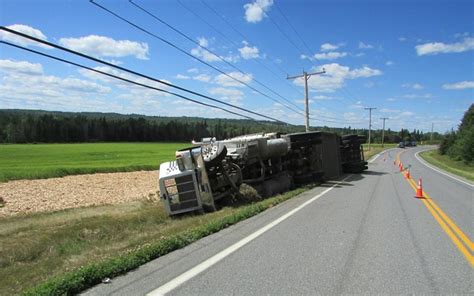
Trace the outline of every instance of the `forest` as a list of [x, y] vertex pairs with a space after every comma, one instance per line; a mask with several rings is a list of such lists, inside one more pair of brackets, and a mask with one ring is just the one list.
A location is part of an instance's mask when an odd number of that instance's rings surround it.
[[440, 145], [439, 149], [439, 153], [443, 155], [448, 155], [451, 159], [456, 160], [462, 161], [467, 164], [470, 164], [474, 165], [474, 104], [471, 104], [470, 108], [466, 111], [464, 115], [460, 125], [457, 131], [452, 131], [446, 135]]
[[[114, 113], [63, 112], [35, 110], [1, 109], [0, 114], [0, 143], [71, 143], [94, 142], [186, 142], [212, 136], [218, 139], [223, 139], [245, 134], [261, 132], [304, 132], [304, 126], [292, 126], [266, 121], [258, 121], [234, 119], [213, 119], [193, 117], [165, 117], [136, 115], [138, 114], [125, 115]], [[403, 140], [424, 141], [430, 139], [430, 135], [415, 129], [411, 132], [406, 129], [395, 131], [388, 129], [385, 133], [384, 143], [397, 143]], [[335, 132], [342, 135], [353, 133], [368, 135], [368, 129], [338, 128], [322, 126], [312, 128], [316, 130]], [[381, 143], [382, 130], [372, 130], [372, 138], [374, 143]], [[442, 135], [434, 133], [433, 138], [438, 141], [442, 140]]]

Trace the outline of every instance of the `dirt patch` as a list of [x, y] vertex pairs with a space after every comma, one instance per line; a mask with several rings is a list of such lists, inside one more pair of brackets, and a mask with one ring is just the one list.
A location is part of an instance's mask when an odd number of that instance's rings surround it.
[[106, 173], [82, 175], [38, 180], [20, 180], [0, 183], [0, 198], [3, 202], [0, 208], [0, 217], [12, 216], [22, 213], [44, 212], [55, 211], [70, 208], [119, 203], [147, 198], [152, 199], [158, 199], [158, 171], [139, 171], [137, 172], [115, 173]]

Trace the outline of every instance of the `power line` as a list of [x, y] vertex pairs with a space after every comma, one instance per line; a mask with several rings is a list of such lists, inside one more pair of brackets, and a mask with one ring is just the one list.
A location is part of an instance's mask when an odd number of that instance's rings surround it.
[[[211, 6], [203, 0], [200, 1], [212, 12], [218, 17], [222, 20], [235, 32], [241, 37], [245, 40], [249, 41], [252, 44], [257, 44], [241, 32], [233, 25], [227, 19]], [[224, 33], [223, 33], [193, 11], [183, 4], [178, 0], [178, 3], [194, 15], [213, 29], [222, 36], [230, 43], [237, 47], [239, 46], [238, 44], [226, 37]], [[279, 79], [277, 74], [271, 70], [263, 63], [259, 60], [253, 60], [265, 68]], [[278, 63], [272, 62], [279, 71], [285, 75], [288, 73], [282, 68], [278, 64]], [[289, 83], [293, 88], [299, 92], [299, 90], [290, 83]], [[272, 59], [269, 55], [268, 58]]]
[[[131, 0], [129, 0], [130, 3], [142, 11], [161, 23], [177, 33], [189, 41], [210, 53], [217, 57], [220, 60], [226, 64], [239, 72], [244, 75], [250, 75], [246, 73], [238, 67], [231, 63], [207, 47], [202, 45], [178, 29], [141, 6]], [[254, 78], [253, 80], [258, 84], [297, 108], [299, 107], [264, 84]]]
[[[221, 19], [235, 32], [241, 37], [245, 40], [249, 40], [252, 44], [256, 44], [253, 41], [240, 31], [222, 15], [218, 11], [208, 4], [205, 0], [201, 0], [201, 4], [202, 3], [212, 12]], [[198, 15], [196, 12], [185, 5], [179, 0], [178, 3], [187, 10], [198, 18], [203, 22], [213, 29], [225, 39], [229, 42], [235, 46], [239, 46], [235, 42], [231, 41], [227, 36], [207, 21]], [[288, 84], [300, 94], [305, 95], [301, 90], [297, 88], [291, 83], [287, 82]], [[287, 72], [281, 68], [278, 64], [274, 63], [283, 74], [287, 76]], [[339, 111], [332, 108], [323, 103], [320, 104], [334, 111], [339, 112]], [[255, 61], [266, 68], [275, 75], [277, 75], [271, 71], [262, 63], [258, 60]], [[321, 119], [314, 119], [319, 121]], [[313, 120], [314, 118], [309, 117]], [[334, 119], [336, 118], [331, 118]]]
[[101, 74], [110, 77], [133, 84], [144, 87], [150, 89], [173, 95], [185, 100], [208, 107], [221, 110], [231, 114], [246, 118], [251, 120], [255, 120], [255, 119], [245, 115], [237, 113], [221, 107], [201, 102], [184, 96], [179, 94], [162, 89], [151, 86], [141, 83], [125, 78], [96, 69], [77, 63], [51, 55], [44, 53], [31, 49], [8, 42], [4, 41], [0, 41], [1, 43], [24, 50], [29, 52], [62, 62], [68, 64]]
[[[311, 58], [311, 57], [318, 62], [319, 66], [322, 66], [320, 61], [315, 57], [312, 55], [312, 51], [301, 36], [294, 27], [289, 20], [284, 14], [283, 12], [275, 2], [277, 9], [282, 16], [296, 34], [308, 51], [309, 56], [309, 60], [314, 67], [316, 67]], [[299, 52], [301, 54], [305, 53], [303, 52], [299, 46], [296, 45], [283, 30], [272, 18], [271, 16], [264, 12], [265, 14], [277, 28], [280, 32]], [[351, 94], [343, 87], [340, 90], [346, 92], [346, 94], [353, 102], [357, 103], [357, 99], [356, 101]], [[264, 10], [259, 6], [262, 10], [263, 12]]]
[[[110, 14], [119, 19], [125, 22], [139, 30], [159, 40], [186, 55], [213, 69], [218, 72], [235, 81], [247, 87], [265, 97], [277, 103], [281, 104], [279, 101], [271, 97], [264, 93], [247, 83], [239, 79], [234, 77], [205, 61], [189, 53], [183, 49], [171, 42], [149, 31], [129, 20], [123, 17], [109, 9], [104, 6], [97, 3], [92, 0], [88, 0], [93, 4]], [[288, 109], [294, 112], [299, 113], [296, 111], [290, 107], [284, 104], [281, 105], [285, 106]]]
[[246, 109], [214, 98], [170, 83], [126, 68], [116, 65], [70, 49], [61, 46], [26, 34], [19, 32], [3, 26], [0, 26], [0, 29], [7, 32], [44, 44], [73, 54], [93, 61], [134, 75], [151, 80], [188, 93], [231, 107], [262, 117], [285, 124], [289, 124], [282, 121], [251, 110]]

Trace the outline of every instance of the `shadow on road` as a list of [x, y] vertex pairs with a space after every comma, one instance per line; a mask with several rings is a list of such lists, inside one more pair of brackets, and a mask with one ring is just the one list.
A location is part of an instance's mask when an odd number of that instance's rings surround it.
[[370, 171], [369, 171], [365, 171], [361, 174], [364, 175], [384, 175], [388, 173], [384, 172]]

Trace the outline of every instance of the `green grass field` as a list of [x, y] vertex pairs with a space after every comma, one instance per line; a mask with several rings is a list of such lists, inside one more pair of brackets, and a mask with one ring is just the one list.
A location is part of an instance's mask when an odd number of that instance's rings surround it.
[[33, 179], [59, 177], [69, 175], [103, 172], [110, 172], [158, 169], [160, 163], [174, 159], [176, 150], [189, 146], [189, 143], [88, 143], [84, 144], [28, 144], [0, 145], [0, 182], [18, 179]]
[[452, 173], [465, 178], [469, 180], [474, 181], [474, 166], [466, 164], [461, 161], [456, 161], [451, 159], [446, 155], [440, 155], [436, 149], [420, 153], [420, 156], [425, 160], [431, 164], [451, 173]]
[[383, 149], [381, 144], [372, 144], [371, 142], [371, 148], [369, 152], [368, 147], [368, 145], [367, 144], [363, 144], [364, 152], [364, 156], [366, 160], [370, 159], [373, 156], [383, 151], [384, 150], [392, 148], [397, 147], [397, 144], [384, 144], [384, 148]]

